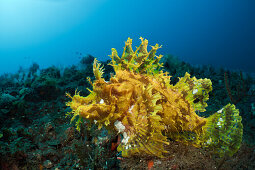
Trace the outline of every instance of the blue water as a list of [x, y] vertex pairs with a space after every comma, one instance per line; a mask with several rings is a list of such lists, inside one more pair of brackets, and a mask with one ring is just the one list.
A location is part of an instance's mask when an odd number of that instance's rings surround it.
[[144, 37], [149, 40], [149, 44], [158, 43], [164, 47], [158, 53], [165, 54], [172, 54], [187, 62], [197, 65], [206, 64], [225, 67], [231, 69], [240, 69], [244, 71], [255, 72], [255, 52], [254, 48], [255, 44], [255, 0], [161, 0], [157, 1], [147, 0], [67, 0], [0, 0], [0, 73], [17, 71], [19, 66], [28, 67], [34, 62], [37, 62], [41, 68], [53, 65], [59, 66], [63, 66], [77, 63], [81, 57], [87, 54], [91, 54], [101, 60], [109, 59], [108, 55], [111, 53], [111, 48], [115, 48], [121, 53], [124, 45], [124, 41], [129, 37], [133, 38], [134, 45], [138, 45], [140, 36]]

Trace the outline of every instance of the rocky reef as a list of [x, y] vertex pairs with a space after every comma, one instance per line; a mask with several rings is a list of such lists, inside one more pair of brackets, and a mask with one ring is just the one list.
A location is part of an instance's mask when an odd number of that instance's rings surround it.
[[[68, 67], [58, 67], [54, 66], [42, 69], [34, 62], [29, 69], [22, 68], [16, 73], [0, 75], [0, 169], [146, 169], [152, 165], [154, 169], [255, 169], [254, 161], [255, 157], [254, 147], [255, 141], [254, 127], [255, 79], [251, 74], [223, 69], [214, 68], [210, 66], [193, 66], [180, 60], [176, 57], [171, 55], [159, 56], [152, 59], [137, 67], [138, 60], [129, 60], [130, 56], [126, 55], [125, 60], [117, 57], [117, 50], [113, 49], [112, 60], [92, 63], [95, 59], [92, 55], [83, 56], [79, 64]], [[105, 120], [98, 118], [95, 113], [87, 118], [89, 112], [84, 113], [79, 120], [77, 115], [69, 125], [70, 118], [65, 116], [67, 112], [71, 112], [73, 117], [72, 109], [65, 104], [71, 102], [70, 97], [89, 96], [99, 91], [106, 92], [113, 92], [118, 100], [109, 107], [115, 106], [115, 112], [118, 116], [114, 119], [111, 115], [105, 114]], [[193, 111], [185, 115], [178, 111], [172, 113], [177, 115], [175, 119], [163, 111], [166, 105], [178, 106], [178, 102], [166, 99], [166, 91], [169, 87], [171, 94], [177, 93], [176, 97], [185, 95], [176, 91], [187, 89], [188, 95], [182, 98], [179, 102], [183, 101], [186, 106], [190, 105]], [[147, 146], [151, 146], [152, 139], [159, 139], [159, 152], [154, 147], [152, 152], [145, 147], [137, 149], [131, 147], [127, 148], [129, 142], [134, 142], [137, 134], [143, 139], [149, 135]], [[243, 138], [240, 149], [238, 143], [241, 136], [227, 136], [233, 134], [230, 127], [223, 133], [217, 129], [230, 119], [238, 122], [229, 122], [232, 127], [238, 127], [240, 119], [242, 115], [243, 133]], [[99, 94], [94, 102], [95, 106], [106, 105], [102, 110], [108, 109], [110, 96]], [[208, 86], [196, 86], [192, 90], [188, 90], [190, 82], [197, 82], [206, 80]], [[175, 125], [178, 130], [174, 131], [172, 126], [166, 126], [170, 120], [178, 120]], [[194, 129], [200, 125], [188, 120], [192, 118], [200, 120], [202, 128]], [[228, 140], [236, 141], [233, 148], [227, 145]], [[138, 124], [148, 123], [150, 125], [141, 129]], [[144, 110], [142, 118], [136, 113], [140, 110]], [[226, 137], [219, 142], [215, 141], [219, 136]], [[206, 134], [216, 135], [210, 140]], [[148, 51], [139, 51], [140, 57]], [[203, 89], [209, 86], [207, 93], [203, 93]], [[126, 112], [118, 112], [117, 106]], [[143, 129], [150, 134], [142, 135]], [[129, 94], [136, 92], [138, 98]], [[181, 90], [178, 86], [183, 86], [186, 84], [185, 88]], [[195, 105], [192, 106], [188, 103], [192, 100]], [[154, 138], [151, 134], [163, 136]], [[112, 87], [113, 91], [102, 87]], [[135, 127], [141, 133], [135, 133]], [[148, 42], [143, 39], [144, 46]], [[201, 101], [194, 96], [200, 96]], [[234, 103], [236, 107], [227, 104]], [[79, 126], [79, 132], [74, 128]], [[130, 48], [126, 47], [126, 54]], [[148, 106], [149, 111], [143, 109]], [[156, 45], [153, 49], [161, 47]], [[188, 114], [193, 115], [187, 119]], [[160, 86], [157, 88], [151, 84]], [[221, 146], [227, 146], [221, 150]], [[218, 148], [215, 152], [212, 148]], [[155, 121], [149, 123], [150, 119]], [[67, 97], [66, 92], [71, 96]], [[92, 103], [88, 103], [91, 108]], [[205, 126], [210, 124], [215, 126]], [[133, 121], [136, 125], [132, 126]], [[153, 128], [157, 129], [154, 133]], [[128, 97], [127, 101], [124, 97]]]

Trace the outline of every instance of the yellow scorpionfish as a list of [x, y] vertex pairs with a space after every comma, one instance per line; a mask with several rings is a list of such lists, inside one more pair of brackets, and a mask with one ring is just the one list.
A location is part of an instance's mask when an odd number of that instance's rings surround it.
[[95, 58], [93, 68], [95, 79], [93, 82], [88, 78], [93, 87], [89, 95], [85, 97], [81, 96], [77, 93], [73, 96], [67, 94], [72, 100], [66, 104], [73, 110], [69, 114], [73, 114], [72, 121], [78, 116], [78, 129], [82, 119], [88, 120], [92, 123], [96, 123], [100, 129], [103, 126], [113, 133], [120, 134], [122, 138], [121, 142], [117, 149], [121, 152], [123, 157], [127, 157], [135, 155], [150, 155], [159, 157], [163, 157], [166, 152], [164, 146], [169, 144], [168, 139], [170, 139], [198, 147], [205, 147], [210, 148], [220, 156], [228, 155], [231, 156], [239, 149], [242, 139], [243, 128], [238, 109], [233, 105], [229, 104], [207, 118], [198, 116], [196, 113], [206, 111], [207, 104], [206, 102], [209, 98], [209, 93], [212, 89], [212, 84], [210, 79], [197, 79], [188, 73], [183, 77], [173, 86], [170, 82], [170, 74], [162, 70], [163, 64], [159, 62], [163, 55], [156, 56], [156, 51], [162, 47], [157, 44], [151, 47], [151, 51], [147, 52], [148, 40], [141, 38], [141, 44], [133, 52], [132, 45], [132, 39], [128, 38], [125, 45], [121, 58], [114, 47], [110, 56], [112, 60], [110, 64], [114, 69], [116, 75], [111, 75], [110, 81], [105, 81], [103, 74], [104, 69]]

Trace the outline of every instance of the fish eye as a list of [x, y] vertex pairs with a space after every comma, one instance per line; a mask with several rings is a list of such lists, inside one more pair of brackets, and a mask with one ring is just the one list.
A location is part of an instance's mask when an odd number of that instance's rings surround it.
[[200, 101], [199, 98], [197, 98], [192, 102], [194, 103], [198, 103]]

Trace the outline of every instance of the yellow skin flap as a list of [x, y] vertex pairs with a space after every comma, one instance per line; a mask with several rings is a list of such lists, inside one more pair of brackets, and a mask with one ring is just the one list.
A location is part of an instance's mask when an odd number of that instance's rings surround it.
[[89, 80], [93, 86], [93, 90], [87, 97], [83, 97], [76, 93], [73, 97], [67, 94], [72, 100], [66, 104], [72, 109], [73, 116], [72, 121], [77, 116], [84, 118], [96, 123], [100, 129], [103, 125], [109, 130], [117, 134], [122, 134], [122, 141], [117, 150], [122, 152], [122, 156], [143, 155], [152, 155], [162, 157], [165, 152], [164, 145], [168, 144], [167, 139], [169, 137], [178, 141], [200, 147], [203, 146], [209, 146], [208, 142], [210, 134], [206, 133], [208, 128], [212, 126], [211, 120], [197, 116], [196, 111], [204, 112], [207, 105], [206, 100], [210, 99], [208, 94], [212, 89], [212, 82], [208, 79], [199, 79], [193, 78], [187, 73], [179, 81], [175, 86], [170, 84], [170, 77], [168, 73], [161, 71], [162, 63], [159, 63], [161, 56], [155, 56], [156, 50], [161, 47], [157, 44], [153, 46], [150, 52], [147, 51], [147, 47], [148, 41], [141, 38], [141, 44], [134, 52], [132, 49], [132, 39], [129, 38], [125, 44], [124, 51], [121, 57], [119, 57], [116, 50], [112, 48], [111, 62], [116, 74], [111, 77], [108, 83], [102, 77], [103, 73], [103, 69], [95, 58], [93, 69], [96, 80], [92, 82]]

